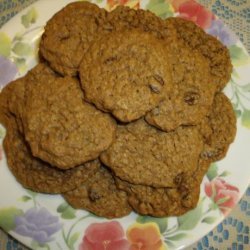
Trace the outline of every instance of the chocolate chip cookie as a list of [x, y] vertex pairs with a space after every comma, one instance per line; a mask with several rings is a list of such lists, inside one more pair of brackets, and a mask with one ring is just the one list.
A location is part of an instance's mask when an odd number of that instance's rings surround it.
[[132, 210], [130, 206], [127, 201], [127, 196], [125, 192], [121, 190], [117, 189], [113, 177], [109, 171], [103, 166], [99, 165], [98, 171], [82, 185], [76, 189], [66, 193], [63, 196], [69, 204], [75, 208], [80, 209], [85, 209], [99, 216], [109, 218], [113, 218], [122, 217], [129, 214]]
[[167, 52], [160, 41], [149, 33], [144, 33], [134, 30], [135, 31], [113, 32], [108, 36], [105, 36], [92, 45], [83, 59], [80, 68], [80, 73], [81, 83], [84, 90], [85, 96], [88, 101], [93, 103], [101, 110], [110, 112], [118, 119], [123, 122], [128, 122], [139, 118], [152, 109], [164, 98], [171, 94], [172, 84], [170, 63], [168, 59]]
[[124, 126], [119, 126], [117, 130], [116, 137], [112, 145], [106, 151], [101, 154], [101, 161], [106, 165], [111, 168], [115, 175], [122, 179], [131, 183], [145, 185], [150, 185], [154, 187], [175, 187], [177, 186], [181, 176], [191, 173], [196, 169], [200, 153], [203, 147], [202, 138], [197, 127], [180, 127], [174, 131], [167, 133], [159, 130], [149, 125], [142, 119]]

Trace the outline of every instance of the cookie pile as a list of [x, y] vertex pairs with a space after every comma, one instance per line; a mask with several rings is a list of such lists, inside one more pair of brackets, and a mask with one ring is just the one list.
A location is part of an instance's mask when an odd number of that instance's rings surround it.
[[195, 207], [199, 198], [200, 184], [211, 162], [223, 159], [236, 134], [236, 120], [230, 101], [221, 91], [229, 80], [232, 68], [228, 51], [217, 39], [208, 35], [193, 23], [179, 18], [160, 19], [149, 11], [135, 10], [121, 6], [110, 13], [88, 2], [76, 2], [68, 5], [52, 17], [47, 24], [39, 46], [40, 62], [22, 78], [8, 84], [0, 93], [0, 120], [8, 130], [4, 143], [9, 168], [23, 186], [37, 192], [56, 194], [61, 193], [68, 203], [76, 208], [85, 209], [99, 216], [110, 218], [125, 216], [133, 210], [144, 215], [159, 216], [178, 216]]

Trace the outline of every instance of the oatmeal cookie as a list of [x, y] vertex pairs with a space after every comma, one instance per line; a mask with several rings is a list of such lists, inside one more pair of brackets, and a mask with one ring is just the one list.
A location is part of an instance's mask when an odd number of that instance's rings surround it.
[[96, 38], [99, 34], [100, 25], [105, 21], [107, 13], [104, 9], [99, 8], [97, 5], [87, 2], [77, 2], [71, 3], [55, 14], [47, 23], [40, 43], [40, 53], [42, 57], [46, 59], [54, 70], [63, 75], [77, 75], [79, 65], [85, 53], [88, 49], [90, 45]]
[[217, 92], [223, 89], [230, 79], [232, 70], [232, 66], [228, 49], [217, 39], [211, 35], [207, 34], [199, 27], [194, 23], [190, 21], [179, 18], [169, 18], [164, 21], [170, 25], [174, 25], [176, 29], [178, 38], [184, 41], [185, 44], [193, 50], [197, 50], [205, 57], [209, 60], [210, 72], [213, 77], [213, 81], [217, 88]]
[[219, 93], [215, 96], [213, 105], [210, 112], [207, 117], [203, 119], [200, 125], [200, 130], [203, 137], [204, 143], [204, 149], [201, 155], [205, 159], [212, 161], [217, 161], [225, 157], [228, 150], [230, 144], [233, 142], [236, 135], [236, 118], [231, 102], [223, 93]]
[[120, 178], [131, 183], [145, 185], [150, 185], [154, 187], [176, 187], [179, 181], [182, 176], [193, 172], [197, 167], [199, 155], [203, 147], [202, 138], [196, 126], [190, 127], [180, 127], [174, 131], [167, 133], [159, 130], [149, 125], [142, 119], [124, 126], [119, 126], [117, 130], [116, 137], [110, 148], [101, 154], [101, 161], [106, 165], [111, 168], [115, 175]]
[[98, 166], [98, 161], [93, 161], [89, 162], [69, 170], [62, 170], [53, 167], [37, 158], [33, 157], [29, 148], [27, 144], [24, 139], [23, 135], [18, 130], [16, 121], [14, 116], [9, 115], [9, 119], [10, 119], [8, 123], [7, 134], [4, 140], [4, 148], [6, 153], [8, 166], [11, 171], [16, 178], [24, 187], [32, 190], [36, 192], [49, 193], [54, 194], [59, 193], [66, 192], [75, 188], [82, 184], [86, 180], [92, 176], [97, 170]]
[[199, 199], [200, 189], [200, 184], [204, 175], [207, 170], [209, 165], [208, 161], [199, 160], [199, 165], [195, 173], [187, 178], [183, 178], [178, 187], [174, 188], [155, 188], [150, 186], [142, 185], [136, 185], [122, 180], [118, 178], [115, 179], [118, 188], [125, 191], [128, 196], [128, 201], [134, 210], [140, 214], [144, 215], [148, 215], [157, 217], [172, 216], [179, 216], [196, 207], [197, 203]]
[[96, 159], [103, 150], [107, 149], [113, 140], [116, 127], [115, 121], [111, 116], [96, 109], [95, 107], [84, 101], [83, 93], [76, 78], [66, 77], [60, 77], [50, 70], [50, 74], [44, 74], [49, 70], [45, 64], [40, 64], [29, 72], [26, 82], [25, 94], [26, 96], [25, 111], [22, 118], [25, 132], [25, 137], [31, 148], [33, 155], [59, 168], [68, 169], [93, 159]]
[[125, 30], [132, 30], [136, 29], [142, 32], [150, 33], [155, 37], [159, 39], [164, 40], [166, 46], [170, 46], [170, 44], [174, 44], [176, 41], [177, 35], [175, 26], [172, 24], [166, 23], [160, 18], [153, 13], [147, 10], [139, 9], [135, 10], [126, 6], [119, 6], [112, 11], [107, 14], [107, 20], [104, 27], [103, 25], [103, 30], [108, 30], [112, 32], [118, 31], [119, 32]]
[[113, 218], [122, 217], [129, 214], [132, 210], [130, 206], [127, 201], [127, 196], [125, 192], [121, 190], [117, 189], [114, 179], [109, 170], [100, 165], [98, 171], [82, 185], [76, 189], [66, 193], [62, 195], [70, 205], [77, 209], [85, 209], [99, 216], [109, 218]]
[[213, 102], [214, 95], [216, 91], [216, 87], [213, 83], [210, 73], [208, 61], [199, 53], [191, 50], [182, 46], [183, 47], [179, 47], [179, 53], [176, 53], [176, 58], [172, 60], [173, 66], [172, 78], [174, 84], [174, 88], [171, 95], [163, 100], [158, 106], [146, 115], [146, 121], [152, 125], [157, 127], [165, 131], [170, 131], [175, 129], [181, 125], [196, 125], [200, 123], [202, 119], [207, 115]]
[[166, 50], [160, 41], [148, 33], [144, 33], [134, 30], [135, 31], [112, 32], [109, 36], [105, 36], [92, 45], [83, 59], [80, 68], [80, 73], [81, 83], [84, 90], [85, 96], [88, 101], [93, 103], [101, 110], [110, 112], [118, 119], [123, 122], [128, 122], [139, 118], [152, 109], [164, 98], [170, 96], [172, 87], [171, 69]]

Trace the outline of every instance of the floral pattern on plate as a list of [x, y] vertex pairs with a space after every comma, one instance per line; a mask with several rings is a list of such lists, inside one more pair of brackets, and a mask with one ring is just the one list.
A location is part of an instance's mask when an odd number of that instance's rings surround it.
[[[141, 216], [133, 213], [129, 216], [118, 220], [105, 220], [85, 211], [77, 211], [64, 202], [60, 196], [53, 197], [46, 195], [38, 194], [22, 188], [11, 178], [16, 199], [3, 203], [0, 202], [0, 226], [25, 244], [34, 249], [77, 249], [84, 250], [91, 249], [106, 250], [145, 249], [150, 250], [175, 249], [191, 243], [204, 235], [206, 231], [212, 229], [236, 204], [244, 191], [234, 175], [236, 172], [235, 167], [218, 162], [211, 165], [203, 181], [200, 199], [197, 207], [193, 210], [180, 217], [158, 218], [147, 216]], [[208, 33], [216, 37], [229, 48], [232, 63], [234, 67], [231, 80], [225, 89], [226, 94], [231, 98], [239, 123], [240, 129], [250, 129], [250, 77], [242, 78], [242, 72], [248, 72], [250, 67], [250, 60], [245, 50], [234, 34], [218, 19], [210, 12], [193, 0], [149, 0], [145, 1], [133, 0], [98, 0], [94, 1], [108, 10], [112, 10], [119, 5], [124, 5], [134, 8], [142, 8], [150, 10], [162, 18], [177, 16], [193, 21]], [[40, 5], [35, 4], [18, 16], [22, 27], [14, 35], [10, 35], [5, 31], [0, 31], [0, 88], [4, 87], [8, 82], [26, 73], [31, 66], [31, 61], [37, 57], [37, 47], [39, 39], [30, 41], [30, 37], [40, 37], [46, 20], [38, 20], [42, 13]], [[0, 160], [7, 174], [6, 160], [0, 145]], [[5, 131], [1, 126], [0, 131], [0, 141], [4, 139]], [[64, 3], [71, 2], [70, 0], [62, 0], [61, 7]]]

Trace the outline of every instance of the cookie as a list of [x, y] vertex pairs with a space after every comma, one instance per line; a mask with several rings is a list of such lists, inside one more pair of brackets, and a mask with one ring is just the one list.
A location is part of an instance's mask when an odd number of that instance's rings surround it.
[[19, 183], [21, 183], [24, 187], [36, 192], [49, 193], [53, 194], [65, 192], [74, 189], [80, 185], [94, 174], [98, 167], [98, 161], [92, 161], [80, 166], [74, 168], [69, 170], [61, 170], [53, 167], [37, 158], [33, 157], [29, 148], [27, 144], [24, 139], [23, 135], [19, 132], [16, 121], [14, 116], [9, 116], [10, 119], [8, 123], [7, 134], [4, 140], [4, 147], [7, 158], [7, 163], [9, 168]]
[[[25, 111], [22, 119], [25, 132], [25, 137], [31, 148], [33, 155], [61, 169], [68, 169], [86, 162], [90, 160], [96, 159], [103, 150], [107, 149], [113, 140], [116, 127], [114, 119], [84, 101], [83, 93], [76, 78], [66, 77], [60, 77], [57, 75], [44, 64], [40, 64], [29, 72], [28, 76], [25, 78], [26, 82], [25, 94], [26, 96]], [[45, 73], [50, 70], [50, 73]]]
[[50, 65], [54, 70], [63, 75], [76, 75], [82, 58], [92, 42], [95, 40], [99, 33], [99, 26], [106, 20], [106, 11], [100, 8], [96, 5], [88, 2], [75, 2], [69, 4], [53, 16], [48, 22], [45, 27], [45, 30], [42, 36], [39, 49], [41, 56], [48, 61]]
[[112, 175], [107, 169], [100, 165], [98, 171], [82, 185], [76, 189], [66, 193], [62, 195], [70, 205], [77, 209], [85, 209], [99, 216], [109, 218], [116, 218], [125, 216], [129, 214], [132, 210], [127, 201], [127, 196], [125, 192], [117, 189]]
[[205, 159], [212, 161], [217, 161], [225, 157], [228, 150], [230, 144], [233, 142], [236, 135], [236, 124], [237, 120], [231, 103], [229, 99], [222, 93], [219, 93], [215, 96], [213, 105], [210, 112], [206, 118], [201, 121], [200, 128], [201, 134], [203, 135], [204, 145], [204, 149], [201, 155]]
[[178, 18], [169, 18], [164, 21], [170, 25], [174, 25], [176, 29], [178, 38], [182, 40], [189, 47], [193, 50], [197, 50], [205, 57], [209, 60], [210, 72], [213, 77], [213, 81], [217, 88], [217, 92], [223, 89], [230, 79], [232, 70], [232, 66], [228, 49], [217, 39], [211, 35], [207, 34], [199, 27], [194, 23], [190, 21], [184, 19]]
[[132, 30], [136, 29], [140, 31], [140, 32], [144, 32], [149, 33], [155, 37], [164, 41], [167, 48], [172, 44], [176, 43], [177, 34], [176, 29], [173, 24], [167, 24], [160, 18], [153, 13], [147, 10], [137, 9], [137, 10], [130, 8], [126, 6], [119, 6], [112, 11], [108, 13], [107, 18], [106, 24], [103, 28], [104, 30], [108, 30], [112, 32], [119, 32], [125, 30]]
[[127, 181], [134, 184], [149, 185], [155, 187], [176, 187], [182, 176], [193, 172], [197, 167], [200, 151], [201, 153], [203, 146], [202, 138], [197, 127], [180, 127], [174, 131], [169, 133], [163, 132], [149, 125], [142, 119], [124, 126], [119, 126], [117, 130], [116, 137], [112, 145], [106, 151], [101, 154], [101, 161], [106, 165], [111, 168], [115, 175], [123, 180]]
[[174, 88], [171, 95], [163, 100], [158, 106], [146, 115], [146, 121], [150, 124], [165, 131], [170, 131], [175, 129], [181, 125], [196, 125], [200, 123], [202, 119], [207, 115], [213, 102], [213, 98], [216, 91], [216, 86], [213, 84], [210, 72], [208, 61], [199, 53], [195, 51], [192, 51], [188, 48], [183, 46], [179, 46], [179, 52], [175, 54], [174, 60], [172, 60], [173, 66], [172, 78], [174, 84]]
[[23, 128], [21, 120], [21, 115], [23, 107], [24, 95], [24, 91], [25, 87], [24, 83], [23, 78], [14, 81], [5, 86], [2, 90], [0, 94], [0, 121], [7, 129], [10, 118], [10, 117], [14, 116], [18, 119], [16, 119], [20, 131], [23, 131]]
[[128, 182], [122, 180], [118, 178], [115, 179], [118, 188], [125, 191], [128, 196], [128, 201], [134, 210], [140, 214], [144, 215], [148, 215], [157, 217], [172, 216], [179, 216], [196, 207], [197, 203], [199, 199], [200, 189], [200, 184], [204, 175], [208, 168], [210, 162], [199, 160], [199, 166], [195, 172], [195, 175], [189, 176], [189, 178], [183, 179], [179, 186], [176, 188], [156, 188], [149, 186], [132, 184]]
[[108, 36], [103, 37], [91, 46], [82, 61], [80, 68], [80, 73], [81, 83], [85, 94], [86, 100], [93, 103], [100, 109], [104, 111], [110, 112], [119, 120], [123, 122], [128, 122], [140, 118], [147, 112], [154, 108], [163, 98], [171, 93], [172, 86], [171, 71], [170, 63], [168, 59], [167, 52], [160, 41], [149, 33], [143, 33], [135, 30], [133, 31], [113, 32]]

